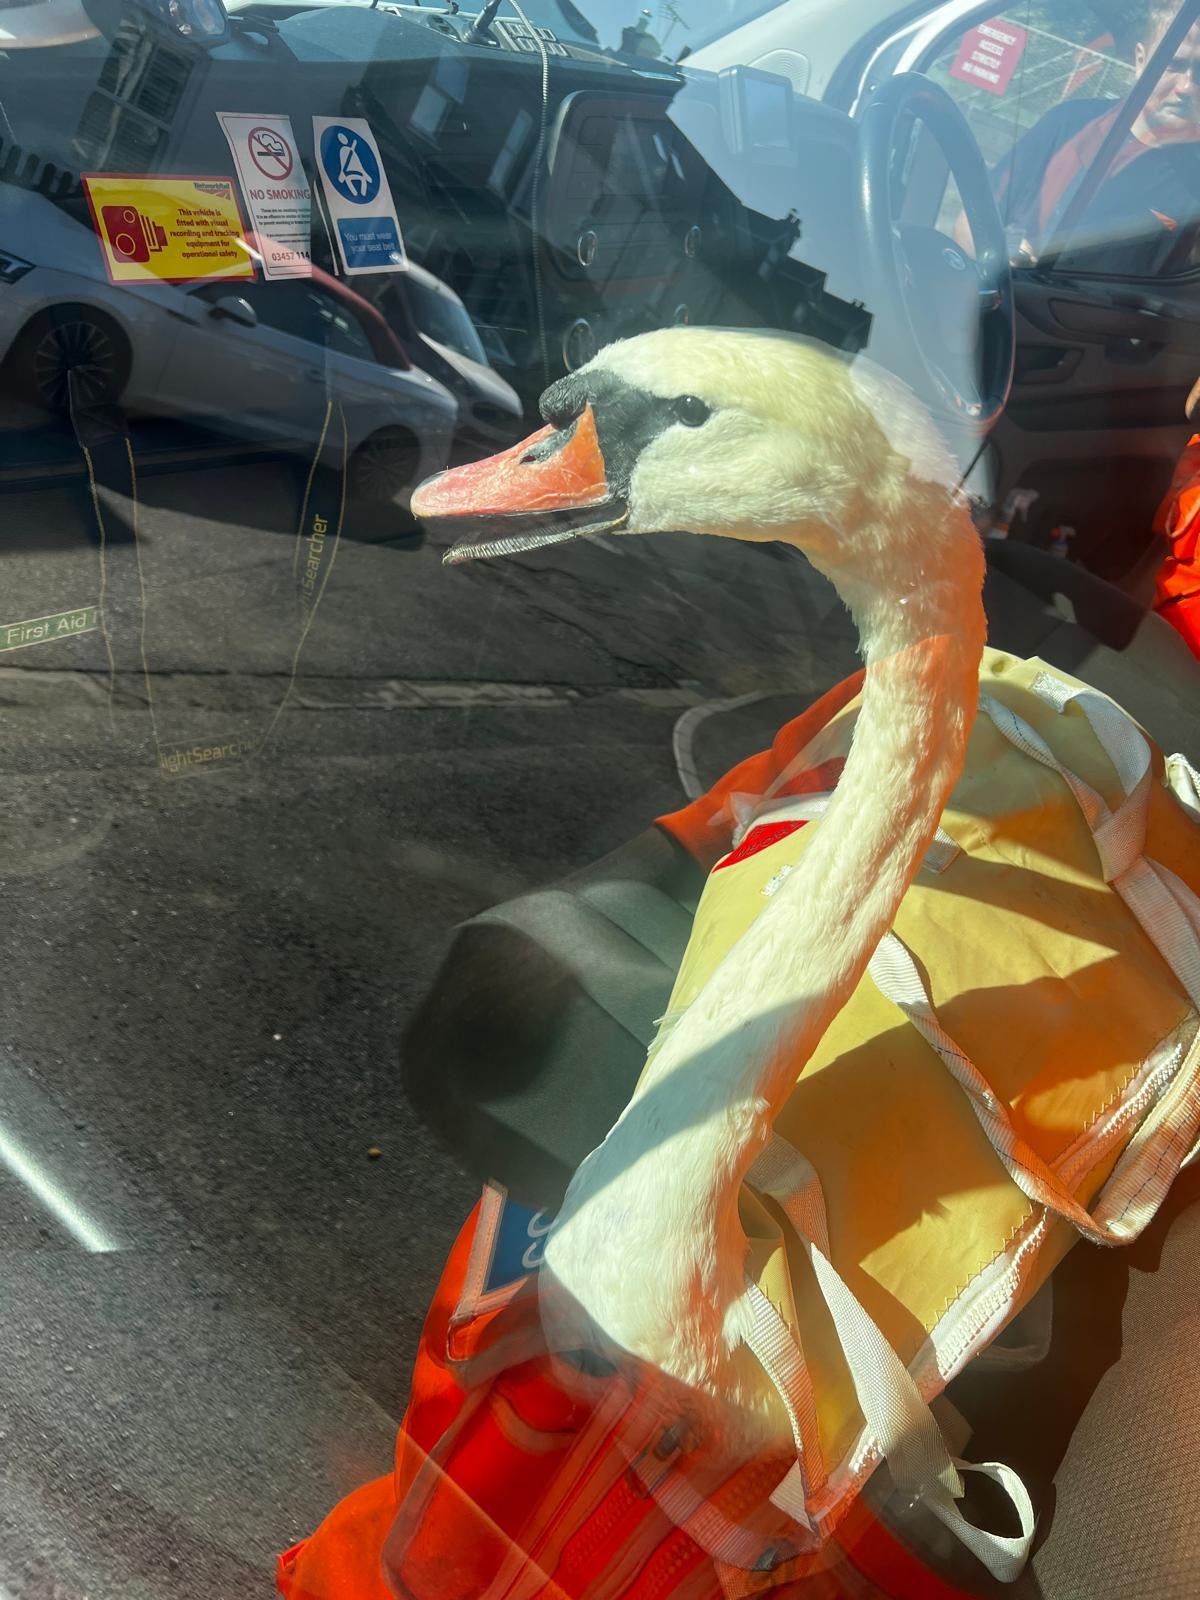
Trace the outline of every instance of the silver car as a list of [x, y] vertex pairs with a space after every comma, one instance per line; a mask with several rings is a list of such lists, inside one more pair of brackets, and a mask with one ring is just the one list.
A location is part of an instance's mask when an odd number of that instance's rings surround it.
[[414, 365], [382, 316], [350, 287], [315, 268], [311, 278], [269, 282], [237, 279], [176, 286], [160, 282], [125, 288], [108, 282], [94, 233], [59, 205], [36, 193], [0, 185], [0, 379], [7, 390], [51, 412], [66, 409], [68, 372], [92, 399], [118, 400], [130, 414], [166, 416], [234, 436], [309, 452], [319, 435], [328, 396], [341, 403], [349, 432], [350, 492], [360, 499], [406, 505], [410, 487], [445, 463], [458, 420], [458, 402], [445, 386]]

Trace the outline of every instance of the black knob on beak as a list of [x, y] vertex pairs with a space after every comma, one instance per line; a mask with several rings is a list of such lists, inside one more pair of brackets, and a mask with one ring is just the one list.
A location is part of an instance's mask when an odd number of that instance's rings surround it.
[[585, 384], [574, 374], [569, 374], [546, 389], [540, 398], [540, 412], [545, 421], [557, 429], [564, 429], [580, 417], [590, 401]]

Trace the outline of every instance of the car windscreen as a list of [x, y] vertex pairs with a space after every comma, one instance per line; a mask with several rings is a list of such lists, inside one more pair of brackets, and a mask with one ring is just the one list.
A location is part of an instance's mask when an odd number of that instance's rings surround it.
[[[887, 1593], [987, 1596], [1027, 1558], [1043, 1600], [1085, 1595], [1153, 1590], [1158, 1562], [1195, 1562], [1164, 1501], [1152, 1456], [1192, 1437], [1175, 1415], [1072, 1444], [1090, 1384], [1166, 1370], [1165, 1317], [1109, 1244], [1146, 1225], [1196, 1134], [1200, 641], [1200, 298], [1194, 189], [1200, 74], [1187, 34], [1156, 55], [1162, 17], [1104, 0], [1020, 0], [1008, 7], [832, 0], [0, 0], [0, 1600], [460, 1600], [882, 1600]], [[1124, 139], [1073, 256], [1036, 259], [1112, 128]], [[956, 1496], [969, 1461], [1011, 1506]], [[1105, 1273], [1102, 1312], [1077, 1289]]]
[[712, 0], [705, 5], [663, 3], [654, 8], [637, 4], [635, 0], [532, 0], [523, 8], [532, 22], [571, 36], [582, 43], [596, 43], [615, 50], [650, 51], [657, 45], [661, 56], [674, 60], [685, 47], [693, 51], [722, 37], [779, 5], [782, 0]]

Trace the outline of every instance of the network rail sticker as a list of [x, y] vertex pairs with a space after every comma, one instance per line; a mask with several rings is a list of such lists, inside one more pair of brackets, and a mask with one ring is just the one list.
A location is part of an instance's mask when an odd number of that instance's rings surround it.
[[91, 173], [81, 176], [110, 281], [123, 284], [158, 281], [178, 283], [211, 278], [254, 279], [255, 271], [233, 182], [229, 177], [142, 176]]
[[394, 203], [376, 142], [365, 119], [341, 118], [313, 117], [314, 140], [322, 186], [346, 275], [407, 269], [407, 260]]
[[216, 113], [236, 164], [243, 194], [253, 224], [256, 248], [266, 278], [289, 278], [311, 276], [311, 193], [288, 116]]

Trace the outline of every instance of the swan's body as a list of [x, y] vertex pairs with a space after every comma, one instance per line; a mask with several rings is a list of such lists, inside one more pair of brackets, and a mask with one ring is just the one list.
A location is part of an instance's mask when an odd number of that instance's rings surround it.
[[[973, 524], [953, 491], [953, 475], [926, 415], [902, 386], [807, 342], [782, 336], [674, 328], [615, 345], [546, 393], [542, 409], [555, 428], [500, 459], [490, 479], [476, 467], [435, 480], [413, 502], [418, 516], [485, 519], [488, 539], [466, 555], [545, 542], [547, 523], [524, 535], [519, 511], [587, 507], [590, 524], [632, 533], [675, 530], [793, 543], [833, 582], [856, 621], [868, 670], [853, 746], [834, 799], [804, 858], [674, 1027], [655, 1045], [629, 1107], [574, 1176], [549, 1243], [542, 1275], [544, 1319], [555, 1347], [618, 1346], [705, 1397], [711, 1420], [735, 1446], [757, 1449], [789, 1439], [788, 1421], [767, 1378], [740, 1343], [748, 1319], [737, 1195], [810, 1053], [858, 983], [918, 867], [962, 767], [974, 714], [985, 627], [981, 598], [983, 556]], [[600, 483], [578, 491], [596, 446], [602, 458]]]

